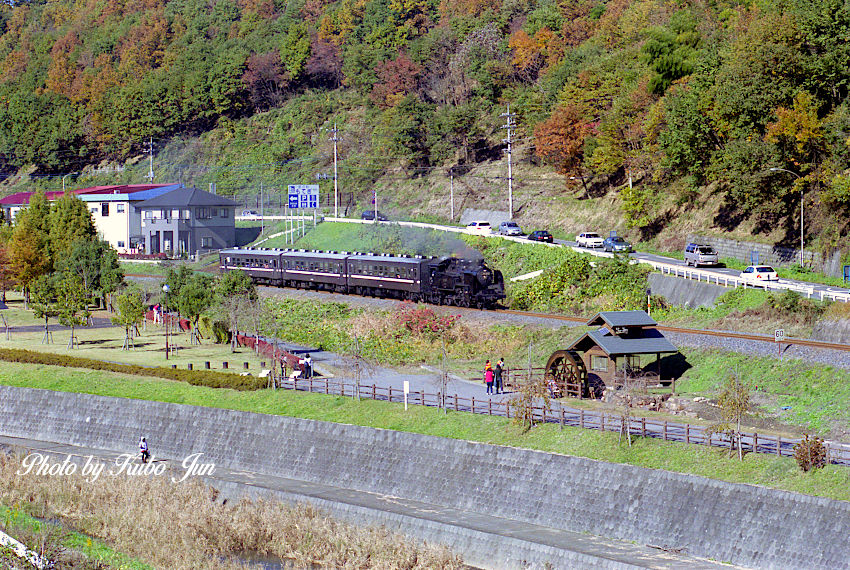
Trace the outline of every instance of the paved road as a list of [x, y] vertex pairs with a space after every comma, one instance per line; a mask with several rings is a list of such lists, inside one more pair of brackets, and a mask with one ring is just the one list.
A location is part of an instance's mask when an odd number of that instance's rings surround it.
[[[820, 298], [822, 292], [828, 294], [833, 293], [850, 294], [850, 289], [819, 284], [789, 279], [780, 279], [779, 284], [793, 284], [802, 287], [812, 287], [814, 292], [812, 296]], [[635, 252], [628, 255], [631, 259], [649, 261], [677, 266], [684, 268], [688, 267], [683, 260], [676, 259], [654, 254], [639, 252]], [[739, 278], [742, 273], [738, 270], [723, 267], [709, 267], [703, 266], [698, 269], [717, 275]], [[586, 251], [590, 253], [597, 253], [603, 250], [599, 248], [579, 248], [576, 242], [565, 240], [555, 240], [555, 242], [566, 246], [577, 248], [582, 251]]]

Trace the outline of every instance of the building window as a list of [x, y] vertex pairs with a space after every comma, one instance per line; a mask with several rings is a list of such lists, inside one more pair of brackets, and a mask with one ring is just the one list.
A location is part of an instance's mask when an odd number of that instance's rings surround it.
[[608, 358], [604, 356], [591, 356], [591, 371], [606, 372], [608, 371]]
[[183, 210], [182, 211], [182, 219], [186, 220], [190, 219], [190, 211], [189, 209], [185, 209]]
[[104, 218], [109, 216], [109, 204], [107, 203], [101, 203], [101, 214]]
[[124, 213], [125, 211], [125, 204], [121, 203], [120, 203], [116, 205], [116, 213]]
[[204, 207], [200, 207], [196, 209], [196, 215], [197, 219], [209, 219], [211, 216], [210, 208]]
[[90, 207], [91, 213], [92, 213], [96, 214], [99, 211], [97, 207], [92, 207], [91, 209]]
[[125, 242], [123, 241], [118, 241], [117, 243], [117, 247], [120, 248], [124, 248], [125, 246]]
[[224, 208], [220, 209], [220, 216], [221, 218], [225, 218], [228, 217], [228, 210], [227, 208]]
[[210, 237], [202, 237], [201, 240], [201, 247], [204, 248], [211, 248], [212, 246], [212, 238]]

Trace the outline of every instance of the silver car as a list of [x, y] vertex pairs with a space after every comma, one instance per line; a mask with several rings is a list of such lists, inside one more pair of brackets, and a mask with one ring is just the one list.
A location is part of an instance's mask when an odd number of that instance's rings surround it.
[[719, 260], [717, 251], [712, 246], [695, 243], [688, 243], [684, 252], [684, 260], [687, 265], [694, 265], [695, 268], [701, 265], [717, 265]]
[[510, 221], [501, 222], [498, 229], [498, 233], [501, 235], [514, 236], [518, 236], [523, 235], [522, 229], [516, 222]]

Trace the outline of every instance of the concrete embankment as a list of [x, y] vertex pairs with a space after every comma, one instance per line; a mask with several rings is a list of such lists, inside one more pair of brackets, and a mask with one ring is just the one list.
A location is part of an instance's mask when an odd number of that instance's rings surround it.
[[672, 306], [682, 306], [690, 308], [705, 307], [713, 307], [717, 298], [731, 289], [722, 286], [654, 273], [649, 273], [648, 281], [652, 294], [663, 296]]
[[[329, 489], [359, 497], [371, 495], [396, 506], [410, 503], [414, 508], [400, 512], [386, 507], [384, 520], [392, 529], [411, 529], [412, 536], [445, 543], [470, 557], [471, 564], [494, 568], [523, 567], [523, 559], [535, 568], [551, 561], [555, 567], [587, 566], [624, 567], [660, 565], [628, 554], [629, 542], [673, 549], [697, 557], [726, 561], [742, 566], [780, 568], [850, 568], [850, 546], [845, 539], [850, 521], [850, 504], [752, 486], [726, 483], [692, 476], [572, 457], [413, 434], [243, 412], [0, 386], [0, 434], [102, 449], [132, 451], [140, 434], [146, 434], [156, 455], [177, 459], [201, 452], [206, 460], [243, 476], [235, 485], [260, 487], [261, 474], [294, 482], [283, 492], [293, 498], [311, 496], [318, 502], [347, 503]], [[562, 530], [600, 542], [598, 553], [546, 547], [546, 541], [519, 540], [521, 528]], [[343, 510], [373, 520], [380, 509], [351, 499]], [[483, 532], [462, 518], [481, 516], [505, 531]], [[698, 567], [693, 562], [672, 557], [662, 567]], [[619, 551], [599, 537], [624, 541]]]

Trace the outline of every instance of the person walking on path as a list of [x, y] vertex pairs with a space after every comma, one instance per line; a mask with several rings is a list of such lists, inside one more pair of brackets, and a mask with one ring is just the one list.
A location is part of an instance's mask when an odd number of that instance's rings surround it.
[[497, 362], [494, 370], [494, 374], [495, 394], [499, 394], [504, 392], [503, 387], [502, 380], [502, 376], [504, 365], [504, 361], [501, 357]]
[[486, 394], [492, 394], [493, 392], [494, 372], [490, 360], [488, 359], [485, 364], [484, 376], [484, 380], [486, 385]]
[[147, 463], [150, 457], [147, 443], [145, 437], [141, 437], [139, 442], [139, 446], [141, 457], [142, 463]]

